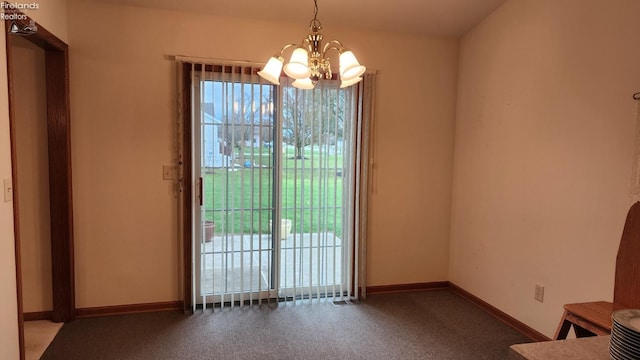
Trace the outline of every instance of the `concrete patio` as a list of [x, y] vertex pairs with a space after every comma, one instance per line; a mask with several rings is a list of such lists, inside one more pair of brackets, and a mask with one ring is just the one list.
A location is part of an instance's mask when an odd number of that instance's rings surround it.
[[[273, 255], [271, 234], [246, 234], [240, 235], [214, 236], [211, 241], [202, 244], [201, 288], [203, 294], [214, 295], [254, 291], [252, 292], [268, 291], [272, 282]], [[307, 234], [291, 234], [285, 239], [278, 241], [280, 272], [279, 280], [280, 296], [293, 294], [293, 288], [298, 295], [303, 292], [319, 293], [338, 291], [342, 278], [343, 241], [332, 233], [309, 233]]]

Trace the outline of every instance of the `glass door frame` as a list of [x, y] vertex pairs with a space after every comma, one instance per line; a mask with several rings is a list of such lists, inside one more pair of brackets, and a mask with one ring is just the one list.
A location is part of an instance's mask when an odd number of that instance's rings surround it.
[[[199, 204], [198, 190], [199, 186], [198, 179], [194, 177], [193, 144], [193, 126], [192, 122], [194, 109], [193, 84], [195, 75], [209, 72], [210, 64], [183, 62], [177, 66], [181, 76], [178, 77], [179, 85], [180, 106], [178, 110], [178, 140], [176, 145], [178, 149], [178, 179], [177, 186], [180, 217], [179, 230], [182, 239], [183, 251], [181, 255], [182, 259], [182, 283], [184, 311], [191, 314], [196, 308], [196, 291], [194, 287], [195, 269], [195, 239], [200, 239], [202, 231], [201, 222], [194, 221], [194, 205]], [[282, 124], [282, 89], [276, 87], [274, 102], [275, 109], [274, 124], [280, 130], [275, 132], [277, 138], [273, 139], [273, 144], [282, 144], [282, 136], [281, 132]], [[278, 297], [280, 289], [280, 256], [279, 241], [275, 241], [273, 257], [274, 265], [272, 274], [273, 298]], [[281, 219], [282, 200], [281, 196], [282, 190], [280, 181], [274, 181], [275, 190], [273, 195], [277, 202], [275, 219]], [[357, 272], [346, 276], [346, 295], [351, 296], [359, 294], [357, 288], [352, 289], [354, 276], [358, 277]], [[356, 256], [350, 239], [343, 255], [352, 258]], [[279, 239], [279, 221], [273, 221], [272, 226], [273, 239]], [[280, 154], [273, 159], [279, 163], [274, 170], [280, 172], [282, 165]], [[278, 179], [279, 173], [274, 178]], [[356, 257], [354, 261], [359, 262]]]
[[[223, 305], [228, 304], [232, 307], [239, 301], [241, 306], [248, 300], [278, 299], [279, 295], [280, 253], [280, 241], [276, 241], [280, 236], [280, 228], [281, 200], [281, 185], [280, 177], [282, 166], [280, 159], [282, 153], [280, 145], [272, 147], [274, 161], [271, 188], [273, 204], [272, 219], [276, 220], [271, 222], [271, 249], [266, 250], [271, 252], [270, 277], [270, 288], [259, 291], [239, 291], [222, 295], [210, 294], [202, 295], [201, 282], [202, 237], [205, 231], [203, 218], [204, 204], [204, 189], [202, 167], [202, 130], [203, 118], [201, 108], [201, 99], [202, 85], [205, 81], [232, 82], [223, 77], [219, 79], [210, 72], [204, 72], [200, 70], [192, 74], [191, 78], [194, 84], [190, 87], [191, 95], [191, 107], [193, 114], [190, 118], [191, 154], [191, 169], [192, 187], [191, 206], [192, 258], [192, 274], [195, 286], [193, 290], [194, 306], [206, 308], [210, 303]], [[275, 92], [273, 118], [273, 135], [272, 144], [278, 144], [282, 142], [280, 109], [281, 103], [281, 88], [274, 86]]]

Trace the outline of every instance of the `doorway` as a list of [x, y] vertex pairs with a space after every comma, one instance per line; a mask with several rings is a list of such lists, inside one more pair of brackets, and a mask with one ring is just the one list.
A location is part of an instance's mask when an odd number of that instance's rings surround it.
[[15, 165], [17, 187], [21, 190], [18, 207], [21, 259], [23, 312], [44, 318], [49, 315], [53, 307], [53, 301], [51, 279], [51, 245], [50, 222], [48, 150], [46, 115], [45, 53], [44, 50], [21, 37], [12, 39], [12, 67], [13, 89], [14, 121]]
[[51, 319], [56, 322], [69, 322], [75, 318], [75, 301], [73, 247], [73, 209], [71, 175], [70, 125], [68, 48], [67, 44], [25, 15], [17, 12], [18, 18], [24, 20], [5, 21], [9, 110], [13, 194], [14, 204], [14, 235], [15, 239], [19, 338], [22, 358], [24, 355], [24, 310], [23, 312], [20, 234], [20, 184], [18, 180], [16, 124], [18, 120], [15, 115], [16, 97], [13, 86], [19, 79], [14, 77], [14, 66], [11, 56], [17, 40], [21, 38], [35, 45], [44, 51], [47, 149], [47, 157], [49, 192], [49, 220], [50, 228], [52, 308]]

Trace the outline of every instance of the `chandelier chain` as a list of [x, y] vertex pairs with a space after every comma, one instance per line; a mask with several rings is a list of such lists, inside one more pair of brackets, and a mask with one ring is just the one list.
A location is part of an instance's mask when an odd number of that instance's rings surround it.
[[318, 13], [318, 9], [317, 0], [314, 0], [314, 17], [311, 21], [309, 26], [312, 30], [316, 31], [321, 29], [322, 27], [320, 22], [317, 17]]

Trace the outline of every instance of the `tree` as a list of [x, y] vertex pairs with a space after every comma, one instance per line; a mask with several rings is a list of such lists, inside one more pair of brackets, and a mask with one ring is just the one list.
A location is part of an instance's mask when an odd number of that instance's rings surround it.
[[295, 146], [295, 159], [302, 159], [304, 155], [303, 152], [304, 147], [311, 143], [313, 117], [312, 113], [307, 105], [307, 98], [310, 91], [300, 90], [290, 86], [284, 86], [283, 91], [283, 107], [282, 111], [283, 117], [283, 140], [286, 144]]
[[342, 138], [342, 130], [344, 118], [344, 91], [338, 91], [328, 86], [319, 86], [312, 90], [302, 90], [286, 85], [283, 89], [283, 107], [282, 111], [283, 121], [283, 140], [286, 144], [294, 146], [295, 150], [294, 159], [304, 159], [304, 147], [314, 144], [324, 144]]
[[225, 82], [221, 93], [222, 99], [222, 108], [221, 110], [223, 126], [220, 136], [223, 138], [225, 143], [238, 150], [240, 164], [244, 163], [244, 149], [248, 141], [253, 145], [256, 135], [263, 141], [272, 141], [271, 129], [273, 124], [273, 87], [256, 84], [241, 84]]

